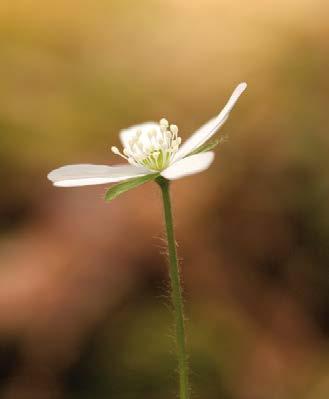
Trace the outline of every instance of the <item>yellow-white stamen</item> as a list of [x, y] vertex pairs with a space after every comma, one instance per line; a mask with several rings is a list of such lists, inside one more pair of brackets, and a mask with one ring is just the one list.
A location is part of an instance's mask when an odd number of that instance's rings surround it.
[[154, 128], [147, 132], [142, 132], [139, 128], [124, 148], [122, 154], [117, 147], [110, 147], [113, 153], [120, 156], [125, 159], [131, 164], [138, 166], [142, 166], [152, 171], [159, 171], [163, 170], [169, 166], [181, 143], [181, 139], [178, 135], [178, 127], [172, 123], [171, 126], [165, 118], [162, 118], [159, 123], [159, 129]]

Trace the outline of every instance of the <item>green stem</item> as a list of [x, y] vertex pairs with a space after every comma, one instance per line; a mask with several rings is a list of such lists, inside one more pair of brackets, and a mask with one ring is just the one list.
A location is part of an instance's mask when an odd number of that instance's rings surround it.
[[185, 341], [185, 332], [183, 306], [182, 290], [178, 260], [174, 233], [169, 186], [169, 181], [161, 177], [155, 179], [160, 186], [162, 193], [167, 240], [168, 244], [169, 260], [169, 271], [171, 283], [171, 294], [175, 317], [175, 328], [177, 349], [179, 380], [179, 385], [180, 399], [189, 399], [190, 394], [189, 390], [188, 373], [188, 365]]

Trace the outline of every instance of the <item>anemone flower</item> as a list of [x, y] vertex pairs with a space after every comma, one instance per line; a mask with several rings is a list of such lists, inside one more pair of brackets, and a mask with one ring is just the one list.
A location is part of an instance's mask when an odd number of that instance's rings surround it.
[[103, 165], [81, 164], [64, 166], [49, 172], [48, 177], [55, 186], [67, 187], [114, 183], [118, 183], [107, 190], [105, 199], [110, 200], [131, 189], [152, 180], [156, 181], [160, 186], [162, 193], [169, 259], [169, 275], [171, 283], [171, 295], [175, 318], [175, 330], [179, 379], [179, 399], [189, 399], [190, 394], [188, 365], [185, 338], [185, 328], [181, 281], [173, 223], [169, 185], [170, 181], [206, 170], [214, 160], [214, 152], [211, 151], [221, 140], [211, 140], [215, 134], [225, 122], [238, 99], [246, 87], [246, 83], [241, 83], [236, 88], [220, 113], [198, 129], [183, 143], [178, 134], [178, 127], [163, 118], [159, 123], [149, 122], [122, 130], [119, 134], [123, 148], [121, 152], [115, 145], [111, 148], [113, 153], [124, 159], [127, 163], [113, 166]]
[[225, 106], [220, 113], [198, 129], [184, 143], [178, 135], [178, 127], [173, 124], [169, 125], [167, 119], [161, 119], [160, 123], [148, 122], [121, 130], [119, 134], [123, 148], [122, 153], [115, 145], [111, 148], [113, 153], [124, 159], [128, 163], [111, 166], [107, 165], [79, 164], [63, 166], [50, 172], [48, 176], [55, 186], [66, 187], [105, 184], [134, 179], [134, 182], [142, 183], [155, 179], [159, 176], [172, 180], [204, 171], [210, 166], [214, 159], [214, 153], [210, 150], [218, 144], [218, 140], [210, 142], [212, 138], [225, 122], [239, 97], [246, 88], [246, 83], [241, 83], [236, 88]]

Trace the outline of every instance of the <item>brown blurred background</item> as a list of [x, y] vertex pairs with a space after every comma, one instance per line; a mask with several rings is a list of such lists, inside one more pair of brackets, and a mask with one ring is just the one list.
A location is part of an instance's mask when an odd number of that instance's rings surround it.
[[0, 4], [0, 176], [2, 182], [0, 202], [0, 397], [6, 399], [136, 399], [167, 399], [176, 397], [175, 361], [172, 338], [172, 316], [167, 297], [167, 279], [160, 195], [156, 184], [145, 185], [108, 204], [103, 201], [104, 186], [69, 189], [54, 188], [45, 178], [50, 169], [69, 163], [113, 163], [119, 160], [109, 152], [110, 145], [118, 145], [118, 129], [140, 122], [166, 117], [179, 126], [184, 138], [219, 111], [238, 82], [247, 81], [249, 86], [222, 131], [230, 136], [229, 142], [219, 148], [214, 166], [205, 173], [173, 183], [173, 194], [179, 252], [183, 262], [193, 398], [207, 399], [324, 399], [329, 397], [329, 156], [328, 2], [319, 0], [233, 1], [202, 0], [80, 1], [3, 0]]

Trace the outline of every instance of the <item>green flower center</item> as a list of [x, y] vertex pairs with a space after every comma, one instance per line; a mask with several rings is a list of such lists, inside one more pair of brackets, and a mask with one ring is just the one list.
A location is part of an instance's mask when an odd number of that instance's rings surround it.
[[152, 129], [147, 132], [142, 132], [141, 130], [137, 130], [124, 148], [122, 154], [117, 147], [112, 147], [112, 152], [126, 159], [131, 164], [138, 166], [142, 166], [152, 171], [161, 171], [168, 167], [170, 164], [181, 143], [181, 139], [178, 135], [178, 127], [175, 125], [169, 125], [168, 121], [164, 118], [160, 120], [158, 129]]

